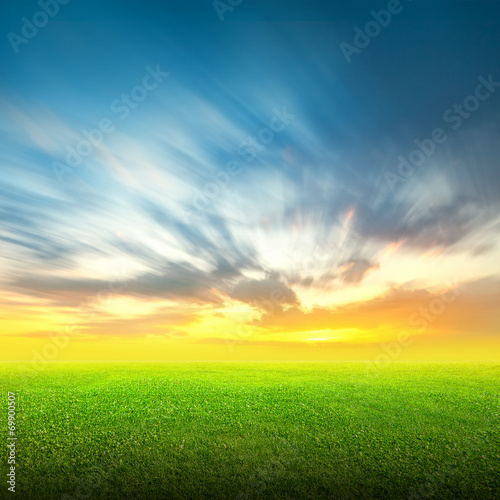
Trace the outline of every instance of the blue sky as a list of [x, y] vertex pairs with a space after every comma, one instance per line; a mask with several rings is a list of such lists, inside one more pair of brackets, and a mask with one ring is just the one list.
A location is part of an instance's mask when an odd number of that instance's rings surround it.
[[[12, 43], [12, 33], [22, 36], [23, 25], [42, 10], [39, 2], [1, 2], [0, 130], [3, 138], [0, 154], [1, 268], [4, 307], [41, 324], [13, 328], [21, 336], [43, 337], [65, 324], [82, 302], [98, 293], [116, 274], [125, 273], [132, 281], [115, 310], [103, 308], [102, 322], [85, 325], [82, 333], [97, 338], [123, 329], [123, 311], [128, 310], [138, 322], [129, 335], [171, 338], [176, 333], [188, 343], [215, 338], [194, 327], [223, 328], [210, 321], [220, 317], [255, 327], [254, 340], [296, 341], [285, 318], [282, 325], [262, 305], [272, 290], [282, 293], [274, 302], [278, 312], [325, 317], [323, 328], [329, 340], [367, 341], [365, 323], [344, 336], [334, 334], [332, 315], [341, 305], [407, 298], [409, 291], [428, 296], [445, 287], [444, 282], [472, 283], [494, 303], [498, 296], [499, 162], [500, 59], [500, 7], [494, 2], [402, 2], [386, 27], [348, 62], [339, 44], [354, 44], [355, 31], [374, 19], [371, 12], [389, 8], [387, 2], [244, 1], [220, 19], [211, 1], [156, 2], [70, 1], [25, 43]], [[401, 154], [407, 161], [418, 140], [428, 139], [437, 128], [447, 139], [432, 146], [432, 153], [405, 178], [398, 169]], [[85, 137], [84, 132], [98, 128], [105, 119], [108, 131], [75, 168], [56, 169]], [[498, 333], [498, 320], [488, 319], [481, 334]], [[452, 110], [470, 96], [471, 112]], [[39, 318], [38, 304], [50, 312], [50, 318]], [[317, 257], [318, 246], [327, 247], [326, 256]], [[484, 101], [473, 97], [480, 84]], [[126, 102], [126, 117], [115, 111]], [[398, 253], [386, 260], [388, 248]], [[134, 90], [145, 83], [152, 90]]]

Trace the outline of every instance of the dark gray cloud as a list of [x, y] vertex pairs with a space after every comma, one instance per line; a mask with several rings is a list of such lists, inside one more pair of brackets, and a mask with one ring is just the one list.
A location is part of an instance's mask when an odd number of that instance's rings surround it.
[[188, 263], [168, 263], [164, 268], [157, 273], [147, 273], [139, 277], [132, 282], [129, 288], [131, 294], [135, 294], [146, 297], [154, 297], [178, 300], [187, 300], [202, 304], [203, 303], [220, 304], [222, 300], [211, 290], [220, 284], [219, 278], [216, 270], [215, 273], [201, 271]]
[[261, 280], [243, 278], [229, 291], [228, 295], [233, 298], [249, 304], [266, 308], [266, 304], [272, 303], [276, 307], [280, 308], [284, 305], [298, 305], [299, 301], [294, 291], [276, 275], [271, 275]]

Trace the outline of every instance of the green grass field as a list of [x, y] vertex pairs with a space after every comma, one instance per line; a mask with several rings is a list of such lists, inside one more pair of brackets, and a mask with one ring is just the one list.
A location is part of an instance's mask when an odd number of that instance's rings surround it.
[[[5, 479], [0, 490], [0, 498], [43, 499], [128, 499], [268, 498], [405, 499], [409, 498], [478, 499], [500, 498], [500, 364], [393, 363], [367, 373], [364, 363], [50, 363], [38, 372], [30, 372], [30, 364], [1, 363], [0, 377], [4, 400], [5, 423], [2, 427], [2, 442], [7, 443], [7, 391], [16, 393], [16, 494], [10, 493]], [[2, 471], [6, 479], [8, 449], [3, 445]]]

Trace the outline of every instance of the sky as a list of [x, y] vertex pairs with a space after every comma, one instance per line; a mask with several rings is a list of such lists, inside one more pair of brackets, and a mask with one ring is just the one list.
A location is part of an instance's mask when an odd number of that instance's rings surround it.
[[0, 150], [0, 283], [1, 359], [39, 362], [63, 360], [258, 360], [477, 361], [498, 360], [500, 351], [500, 162], [500, 57], [500, 6], [494, 1], [221, 1], [16, 1], [1, 1]]

